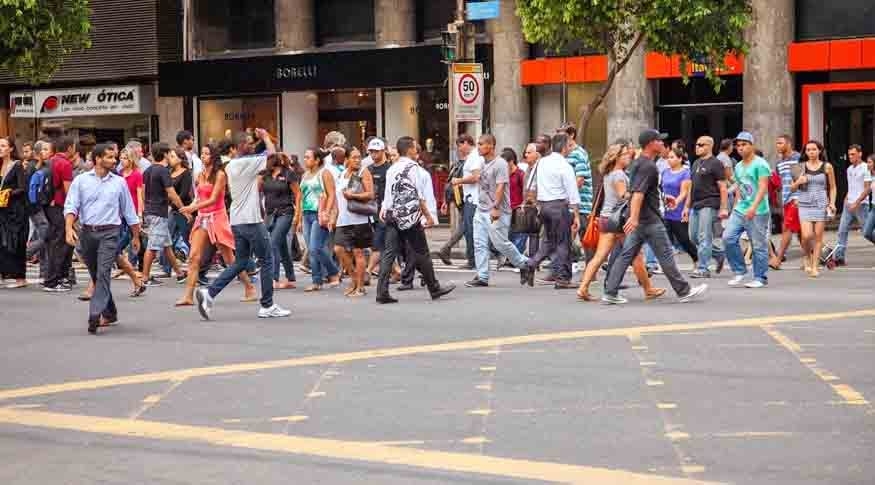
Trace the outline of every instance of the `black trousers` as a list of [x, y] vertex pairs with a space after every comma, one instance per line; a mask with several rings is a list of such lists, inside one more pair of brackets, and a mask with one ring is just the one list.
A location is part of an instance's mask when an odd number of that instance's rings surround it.
[[89, 323], [98, 323], [101, 317], [113, 320], [117, 318], [117, 309], [111, 291], [111, 271], [116, 259], [119, 240], [119, 228], [99, 232], [81, 231], [80, 237], [81, 253], [89, 272], [90, 277], [96, 286], [89, 304], [89, 314], [88, 319]]
[[541, 215], [545, 231], [545, 237], [542, 241], [536, 255], [529, 260], [529, 268], [537, 269], [542, 261], [548, 256], [552, 257], [553, 269], [561, 273], [554, 275], [557, 280], [570, 281], [571, 277], [570, 252], [570, 235], [572, 217], [568, 209], [567, 201], [551, 201], [547, 202], [540, 202]]
[[698, 256], [697, 247], [691, 240], [689, 234], [689, 223], [686, 222], [666, 220], [664, 222], [671, 239], [675, 243], [680, 244], [684, 251], [690, 255], [694, 262], [698, 262]]
[[49, 261], [44, 286], [55, 286], [61, 283], [62, 280], [69, 277], [72, 267], [72, 262], [73, 248], [66, 243], [65, 226], [65, 221], [62, 207], [45, 207], [46, 217], [49, 223], [49, 229], [46, 240], [46, 245], [48, 252]]
[[377, 291], [377, 298], [389, 297], [389, 281], [394, 262], [398, 256], [403, 253], [408, 244], [412, 250], [411, 259], [407, 263], [421, 273], [430, 293], [439, 290], [440, 286], [436, 278], [430, 255], [429, 248], [424, 228], [418, 224], [406, 230], [401, 230], [394, 224], [387, 224], [385, 249], [381, 254], [379, 277]]
[[408, 242], [405, 246], [402, 258], [404, 265], [401, 275], [401, 283], [404, 285], [408, 285], [412, 284], [415, 276], [415, 252]]

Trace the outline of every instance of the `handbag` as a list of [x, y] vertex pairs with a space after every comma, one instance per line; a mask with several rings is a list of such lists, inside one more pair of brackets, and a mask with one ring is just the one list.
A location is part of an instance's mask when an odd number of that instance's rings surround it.
[[[526, 234], [539, 234], [541, 229], [541, 222], [539, 210], [536, 205], [526, 202], [514, 209], [512, 213], [511, 224], [511, 233]], [[526, 193], [530, 191], [533, 183], [536, 179], [537, 175], [537, 165], [527, 187]]]
[[0, 208], [7, 208], [9, 204], [10, 199], [12, 190], [11, 188], [4, 188], [5, 182], [6, 177], [2, 177], [0, 180]]
[[600, 230], [597, 216], [600, 212], [603, 196], [603, 185], [599, 190], [591, 213], [588, 218], [587, 227], [585, 232], [581, 239], [581, 244], [584, 249], [593, 250], [597, 248], [600, 235]]
[[612, 212], [608, 217], [605, 229], [609, 233], [619, 234], [624, 232], [624, 227], [630, 215], [630, 210], [629, 199], [622, 199], [614, 208]]
[[[367, 216], [376, 216], [378, 213], [378, 207], [375, 200], [368, 201], [364, 201], [353, 199], [347, 199], [347, 208], [350, 213]], [[365, 189], [361, 177], [356, 174], [351, 177], [347, 187], [355, 194], [363, 193]]]

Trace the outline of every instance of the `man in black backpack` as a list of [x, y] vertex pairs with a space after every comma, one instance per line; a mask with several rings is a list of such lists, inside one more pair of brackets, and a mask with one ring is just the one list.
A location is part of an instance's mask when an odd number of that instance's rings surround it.
[[396, 303], [399, 301], [389, 295], [389, 280], [395, 260], [408, 243], [413, 250], [414, 256], [411, 262], [422, 275], [433, 300], [454, 291], [455, 286], [451, 284], [443, 286], [437, 281], [430, 255], [424, 228], [433, 225], [435, 220], [428, 207], [426, 200], [426, 192], [433, 189], [415, 161], [418, 155], [417, 143], [412, 137], [406, 136], [399, 139], [396, 146], [401, 158], [390, 167], [386, 175], [386, 189], [381, 208], [380, 218], [386, 223], [386, 236], [385, 249], [381, 255], [381, 260], [376, 302], [382, 304]]

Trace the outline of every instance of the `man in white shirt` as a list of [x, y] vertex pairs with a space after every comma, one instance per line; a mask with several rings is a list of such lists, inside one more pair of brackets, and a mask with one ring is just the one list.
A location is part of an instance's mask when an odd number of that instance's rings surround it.
[[835, 252], [836, 265], [841, 266], [846, 266], [845, 256], [851, 223], [856, 219], [861, 226], [865, 225], [870, 210], [869, 197], [872, 179], [868, 166], [863, 161], [862, 147], [858, 145], [851, 145], [848, 150], [848, 157], [851, 165], [847, 169], [847, 175], [848, 189], [838, 231], [838, 240]]
[[462, 168], [462, 176], [451, 179], [451, 185], [456, 186], [461, 185], [463, 202], [462, 213], [462, 224], [464, 224], [464, 235], [466, 243], [466, 254], [467, 264], [460, 269], [475, 269], [474, 244], [474, 235], [473, 222], [479, 197], [479, 183], [480, 175], [484, 162], [483, 158], [478, 153], [472, 153], [474, 148], [474, 140], [470, 135], [464, 134], [459, 136], [457, 143], [460, 160], [464, 160]]
[[246, 142], [246, 133], [239, 133], [234, 136], [231, 152], [231, 159], [225, 167], [232, 202], [229, 210], [231, 227], [235, 240], [235, 261], [224, 270], [208, 288], [200, 288], [196, 294], [200, 314], [206, 320], [210, 319], [214, 300], [226, 286], [245, 270], [253, 253], [257, 256], [261, 274], [261, 307], [258, 313], [259, 318], [288, 317], [291, 312], [273, 303], [273, 275], [272, 252], [268, 232], [262, 218], [259, 184], [259, 173], [265, 169], [268, 156], [273, 155], [276, 151], [273, 141], [265, 130], [258, 128], [256, 133], [266, 146], [265, 154], [256, 155], [250, 154], [251, 148]]
[[478, 152], [486, 161], [480, 174], [479, 198], [474, 221], [475, 247], [475, 258], [478, 272], [475, 278], [465, 284], [466, 288], [489, 287], [489, 276], [490, 244], [520, 270], [520, 278], [523, 283], [528, 282], [528, 273], [527, 258], [507, 239], [511, 221], [511, 213], [509, 191], [509, 169], [507, 161], [495, 153], [496, 139], [492, 134], [483, 134], [478, 141]]
[[185, 130], [178, 132], [176, 139], [178, 146], [184, 150], [190, 168], [192, 172], [194, 182], [196, 183], [199, 175], [203, 170], [203, 163], [194, 150], [194, 140], [193, 135], [190, 131]]
[[572, 148], [570, 137], [563, 132], [552, 136], [552, 153], [538, 161], [537, 188], [537, 199], [545, 230], [545, 237], [541, 242], [537, 254], [528, 261], [527, 283], [532, 287], [534, 283], [534, 274], [542, 261], [549, 256], [553, 262], [553, 269], [562, 273], [555, 275], [555, 284], [558, 289], [572, 285], [569, 260], [570, 241], [571, 233], [576, 234], [580, 224], [580, 216], [578, 210], [580, 199], [574, 170], [566, 159]]
[[408, 136], [400, 137], [396, 145], [401, 158], [390, 167], [386, 175], [386, 189], [381, 208], [380, 218], [386, 223], [386, 234], [385, 249], [381, 255], [381, 260], [376, 300], [380, 304], [391, 304], [399, 301], [389, 295], [389, 279], [397, 256], [402, 253], [407, 245], [411, 247], [414, 254], [411, 262], [422, 275], [432, 299], [438, 299], [454, 290], [455, 286], [451, 284], [442, 286], [436, 278], [424, 229], [434, 224], [435, 219], [428, 206], [427, 195], [433, 188], [417, 163], [418, 153], [416, 140]]

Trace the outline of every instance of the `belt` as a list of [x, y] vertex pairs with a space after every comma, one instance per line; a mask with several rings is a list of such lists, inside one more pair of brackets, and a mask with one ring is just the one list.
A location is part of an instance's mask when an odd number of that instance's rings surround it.
[[86, 225], [81, 225], [81, 230], [87, 232], [100, 232], [112, 230], [118, 231], [121, 226], [119, 225]]

